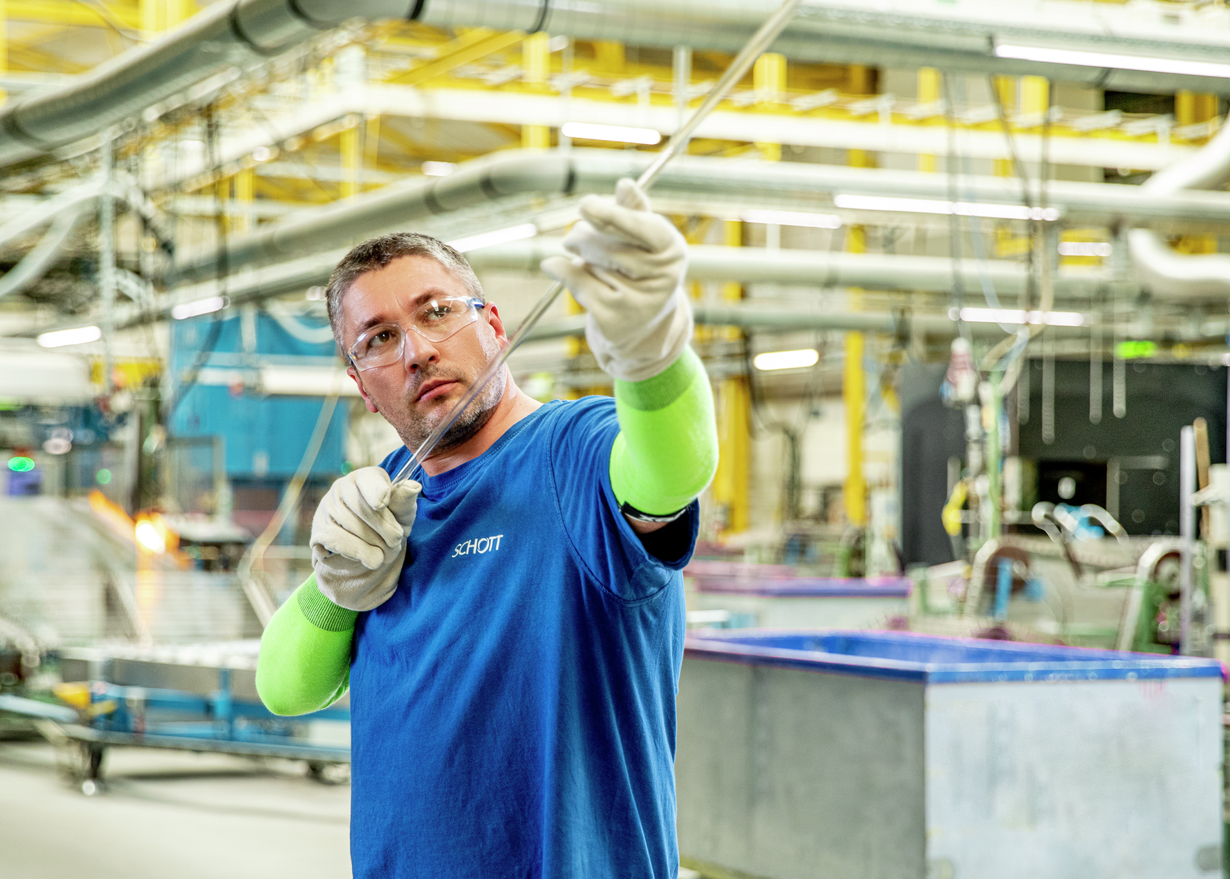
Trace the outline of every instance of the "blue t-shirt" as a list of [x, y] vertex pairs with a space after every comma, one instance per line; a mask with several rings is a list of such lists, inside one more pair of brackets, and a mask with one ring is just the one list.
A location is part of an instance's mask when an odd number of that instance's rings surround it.
[[[506, 879], [621, 879], [677, 876], [674, 787], [675, 699], [683, 649], [685, 614], [680, 570], [690, 557], [696, 534], [697, 505], [690, 506], [691, 539], [683, 556], [663, 562], [649, 555], [618, 509], [609, 480], [610, 451], [619, 429], [613, 399], [599, 397], [547, 404], [515, 424], [483, 455], [443, 474], [420, 478], [423, 486], [398, 589], [388, 602], [358, 618], [350, 676], [352, 720], [352, 857], [355, 879]], [[409, 454], [400, 448], [382, 466], [395, 473]]]

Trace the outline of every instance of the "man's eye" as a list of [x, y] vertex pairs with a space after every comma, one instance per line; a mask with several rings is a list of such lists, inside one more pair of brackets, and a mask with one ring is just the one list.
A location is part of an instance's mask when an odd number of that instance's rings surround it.
[[445, 319], [453, 313], [453, 309], [450, 303], [433, 303], [422, 311], [422, 318], [427, 321], [437, 321]]
[[366, 341], [366, 347], [369, 349], [377, 349], [388, 346], [396, 341], [397, 335], [395, 331], [391, 329], [382, 329], [372, 334]]

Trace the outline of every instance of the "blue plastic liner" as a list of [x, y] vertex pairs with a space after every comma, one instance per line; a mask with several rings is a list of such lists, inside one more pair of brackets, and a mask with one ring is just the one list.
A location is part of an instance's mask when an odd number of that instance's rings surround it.
[[833, 630], [791, 632], [747, 629], [727, 632], [703, 631], [687, 635], [686, 657], [755, 665], [796, 668], [809, 671], [937, 684], [985, 682], [1045, 682], [1049, 681], [1142, 680], [1224, 677], [1223, 667], [1218, 660], [1192, 657], [1172, 657], [1070, 647], [944, 637], [900, 632]]

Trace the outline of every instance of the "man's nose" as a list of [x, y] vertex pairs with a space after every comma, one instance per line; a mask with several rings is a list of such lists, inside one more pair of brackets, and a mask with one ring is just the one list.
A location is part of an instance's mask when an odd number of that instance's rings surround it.
[[438, 360], [438, 353], [435, 344], [418, 333], [413, 331], [409, 331], [405, 333], [403, 344], [403, 361], [408, 372], [413, 372], [430, 363]]

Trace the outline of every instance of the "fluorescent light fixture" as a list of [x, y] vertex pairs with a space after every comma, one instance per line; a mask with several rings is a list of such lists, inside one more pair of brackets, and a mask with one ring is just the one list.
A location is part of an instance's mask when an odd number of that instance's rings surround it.
[[[1085, 325], [1085, 317], [1082, 313], [1068, 312], [1046, 312], [1011, 309], [1001, 309], [965, 307], [959, 310], [960, 319], [968, 322], [1013, 324], [1017, 325], [1032, 324], [1043, 324], [1057, 326], [1079, 327]], [[954, 319], [958, 316], [955, 308], [949, 310], [949, 316]]]
[[804, 212], [769, 210], [746, 210], [741, 214], [741, 219], [746, 222], [776, 225], [781, 225], [833, 229], [841, 228], [843, 221], [837, 215], [819, 214]]
[[329, 367], [297, 366], [279, 366], [269, 365], [260, 367], [259, 387], [264, 394], [275, 396], [329, 396], [335, 394], [359, 397], [358, 387], [343, 371]]
[[1173, 59], [1051, 48], [1010, 45], [999, 45], [994, 48], [997, 57], [1078, 66], [1132, 70], [1148, 72], [1223, 78], [1230, 78], [1230, 64], [1213, 62]]
[[96, 326], [85, 326], [43, 333], [38, 336], [36, 341], [41, 347], [49, 348], [88, 343], [99, 340], [101, 336], [101, 330]]
[[222, 296], [215, 296], [173, 306], [170, 313], [174, 319], [180, 320], [212, 313], [223, 309], [229, 304], [227, 298]]
[[568, 138], [590, 140], [608, 141], [649, 145], [658, 144], [661, 140], [661, 133], [654, 129], [586, 123], [571, 122], [563, 124], [561, 134]]
[[1112, 254], [1112, 245], [1107, 242], [1059, 242], [1058, 247], [1058, 253], [1063, 256], [1108, 257]]
[[840, 194], [833, 197], [834, 205], [841, 209], [924, 213], [978, 217], [998, 219], [1055, 221], [1059, 219], [1060, 213], [1056, 208], [1030, 208], [1023, 205], [959, 202], [893, 197], [853, 195]]
[[796, 350], [761, 353], [754, 358], [753, 363], [756, 368], [765, 371], [812, 367], [819, 361], [819, 352], [814, 349]]
[[420, 170], [424, 175], [438, 177], [446, 176], [452, 173], [456, 168], [456, 164], [451, 162], [429, 161], [424, 161], [421, 165]]
[[535, 237], [538, 233], [537, 226], [531, 222], [515, 226], [453, 240], [448, 243], [458, 251], [465, 252], [481, 248]]

